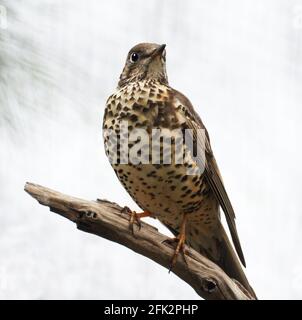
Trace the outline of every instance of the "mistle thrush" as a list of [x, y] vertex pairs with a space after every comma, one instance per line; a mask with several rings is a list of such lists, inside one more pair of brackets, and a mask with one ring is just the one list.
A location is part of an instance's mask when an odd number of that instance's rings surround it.
[[[224, 211], [235, 249], [241, 262], [245, 267], [245, 262], [235, 224], [235, 213], [225, 189], [210, 143], [209, 136], [203, 123], [190, 102], [184, 95], [169, 86], [166, 71], [166, 58], [165, 45], [143, 43], [137, 45], [130, 50], [115, 93], [108, 98], [104, 115], [103, 126], [105, 149], [118, 178], [133, 199], [144, 212], [131, 217], [133, 221], [145, 216], [151, 216], [157, 219], [170, 229], [176, 238], [177, 246], [172, 260], [174, 264], [178, 253], [182, 248], [184, 243], [193, 248], [216, 263], [232, 278], [237, 280], [254, 295], [253, 290], [250, 286], [220, 220], [220, 207]], [[183, 137], [187, 131], [193, 142], [190, 146]], [[141, 130], [147, 133], [147, 139], [142, 139]], [[200, 156], [194, 156], [198, 148], [202, 151]], [[158, 141], [157, 148], [152, 146], [152, 140]]]

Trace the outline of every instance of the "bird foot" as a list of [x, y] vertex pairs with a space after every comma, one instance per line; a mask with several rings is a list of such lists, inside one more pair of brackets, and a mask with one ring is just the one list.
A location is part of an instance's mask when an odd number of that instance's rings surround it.
[[138, 224], [137, 225], [140, 231], [142, 225], [141, 224], [141, 218], [150, 216], [150, 212], [146, 211], [140, 213], [136, 213], [136, 211], [134, 211], [130, 210], [126, 205], [121, 211], [122, 215], [123, 213], [129, 215], [129, 228], [133, 235], [134, 235], [134, 224]]
[[170, 263], [169, 268], [169, 274], [175, 265], [177, 260], [177, 258], [179, 253], [182, 253], [183, 256], [185, 261], [186, 261], [185, 256], [185, 251], [186, 253], [185, 246], [185, 237], [186, 236], [178, 234], [177, 237], [164, 240], [162, 243], [166, 243], [173, 246], [174, 247], [176, 243], [176, 247]]

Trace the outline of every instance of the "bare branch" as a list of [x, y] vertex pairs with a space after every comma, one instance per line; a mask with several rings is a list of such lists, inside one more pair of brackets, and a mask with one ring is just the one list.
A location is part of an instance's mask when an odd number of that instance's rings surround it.
[[[30, 183], [26, 183], [25, 190], [41, 204], [49, 207], [52, 212], [55, 212], [68, 219], [76, 223], [78, 229], [87, 232], [92, 233], [125, 246], [142, 255], [154, 261], [168, 269], [171, 258], [173, 254], [173, 248], [168, 244], [162, 242], [168, 238], [164, 234], [159, 233], [157, 229], [143, 222], [141, 230], [135, 229], [134, 236], [129, 230], [129, 226], [128, 215], [121, 214], [121, 206], [106, 200], [90, 201], [84, 200], [63, 194], [45, 187]], [[228, 299], [243, 300], [250, 300], [254, 298], [237, 281], [233, 280], [229, 277], [215, 264], [192, 249], [187, 247], [185, 255], [179, 255], [177, 262], [172, 271], [180, 278], [189, 284], [202, 298], [211, 300], [215, 299], [222, 300]]]

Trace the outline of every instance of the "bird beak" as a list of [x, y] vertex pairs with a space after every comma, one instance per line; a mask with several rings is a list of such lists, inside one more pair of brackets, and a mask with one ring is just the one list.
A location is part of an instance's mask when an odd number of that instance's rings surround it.
[[161, 45], [152, 52], [151, 57], [153, 58], [159, 55], [163, 55], [162, 54], [166, 46], [166, 44], [163, 44]]

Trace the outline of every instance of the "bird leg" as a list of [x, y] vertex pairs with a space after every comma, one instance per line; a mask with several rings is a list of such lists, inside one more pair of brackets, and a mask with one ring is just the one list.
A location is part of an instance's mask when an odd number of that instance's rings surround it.
[[175, 265], [177, 260], [178, 255], [181, 251], [184, 254], [185, 235], [186, 229], [187, 214], [184, 214], [182, 220], [179, 234], [174, 238], [163, 241], [164, 243], [168, 243], [171, 244], [177, 243], [173, 256], [170, 263], [169, 272], [170, 272]]
[[141, 223], [140, 219], [142, 218], [151, 216], [151, 213], [147, 211], [144, 211], [140, 213], [138, 213], [135, 211], [130, 210], [126, 205], [121, 211], [121, 213], [125, 213], [129, 215], [130, 216], [129, 223], [129, 228], [131, 231], [133, 235], [134, 233], [134, 224], [135, 222], [138, 226], [140, 231], [141, 227]]

